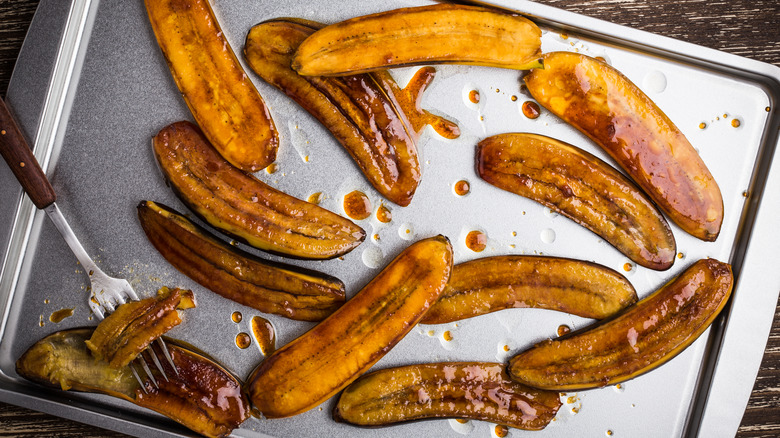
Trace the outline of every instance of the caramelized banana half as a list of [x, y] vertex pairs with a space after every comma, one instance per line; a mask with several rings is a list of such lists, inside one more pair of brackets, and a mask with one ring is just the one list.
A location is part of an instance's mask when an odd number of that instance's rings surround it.
[[209, 224], [261, 250], [292, 257], [314, 259], [326, 259], [343, 255], [358, 246], [365, 238], [364, 230], [348, 220], [320, 207], [293, 197], [271, 187], [252, 176], [237, 169], [217, 154], [197, 127], [187, 122], [177, 122], [162, 129], [153, 139], [155, 155], [165, 178], [185, 203]]
[[732, 289], [733, 279], [730, 265], [711, 259], [704, 259], [695, 263], [679, 276], [617, 317], [594, 327], [553, 340], [544, 341], [512, 358], [509, 365], [510, 376], [517, 381], [533, 387], [561, 391], [573, 391], [615, 384], [632, 378], [658, 367], [684, 350], [706, 330], [728, 300]]
[[672, 232], [663, 216], [638, 188], [620, 173], [598, 158], [574, 146], [542, 135], [521, 133], [496, 135], [479, 142], [477, 149], [477, 166], [480, 177], [495, 186], [541, 203], [595, 232], [636, 263], [652, 269], [665, 270], [673, 265], [676, 253], [676, 244]]
[[288, 417], [308, 410], [323, 402], [344, 388], [379, 360], [415, 326], [428, 308], [437, 300], [449, 279], [452, 266], [452, 248], [446, 237], [439, 236], [414, 243], [400, 254], [366, 286], [332, 315], [301, 336], [266, 358], [249, 377], [245, 389], [256, 409], [268, 418]]
[[340, 280], [322, 273], [293, 266], [263, 260], [216, 239], [207, 231], [166, 206], [149, 201], [142, 201], [138, 207], [138, 215], [146, 236], [159, 252], [177, 269], [203, 286], [224, 297], [266, 313], [273, 313], [297, 320], [321, 321], [345, 302], [345, 286]]
[[424, 316], [421, 323], [426, 324], [447, 323], [504, 309], [533, 307], [561, 311], [588, 318], [604, 319], [638, 301], [635, 289], [626, 278], [613, 270], [594, 263], [562, 258], [535, 256], [498, 256], [477, 259], [454, 266], [450, 280], [441, 297]]
[[129, 365], [116, 368], [90, 354], [85, 343], [92, 335], [92, 329], [72, 329], [50, 335], [30, 347], [16, 363], [17, 373], [27, 379], [56, 388], [106, 394], [126, 400], [164, 415], [200, 434], [212, 437], [226, 437], [249, 416], [249, 403], [241, 391], [240, 381], [211, 359], [166, 340], [166, 344], [178, 372], [173, 370], [166, 361], [160, 361], [167, 378], [163, 378], [153, 366], [157, 387], [146, 377], [144, 390], [135, 378]]
[[429, 67], [421, 70], [406, 89], [400, 89], [387, 72], [339, 77], [302, 77], [291, 68], [292, 55], [301, 42], [323, 25], [318, 23], [294, 18], [283, 18], [263, 22], [253, 27], [247, 35], [244, 53], [249, 65], [262, 79], [281, 90], [319, 120], [348, 151], [368, 180], [384, 197], [401, 206], [409, 205], [422, 176], [415, 142], [425, 124], [430, 124], [445, 137], [454, 138], [459, 135], [458, 125], [420, 109], [417, 105], [426, 86], [433, 78], [436, 71]]
[[316, 32], [299, 46], [292, 63], [293, 68], [301, 74], [308, 76], [332, 76], [361, 73], [389, 68], [436, 63], [467, 64], [519, 69], [542, 67], [540, 62], [541, 30], [532, 22], [516, 14], [474, 6], [441, 4], [428, 6], [405, 8], [354, 18], [328, 26]]
[[194, 308], [196, 304], [192, 290], [172, 289], [163, 286], [158, 292], [158, 296], [135, 301], [131, 301], [119, 306], [100, 323], [90, 339], [86, 341], [86, 345], [96, 358], [108, 362], [111, 367], [118, 368], [126, 366], [138, 356], [148, 345], [168, 331], [182, 322], [178, 310]]
[[685, 231], [702, 240], [713, 241], [718, 237], [723, 218], [723, 201], [719, 187], [699, 155], [682, 133], [654, 102], [626, 77], [609, 65], [594, 58], [571, 52], [554, 52], [543, 55], [545, 69], [532, 72], [524, 79], [529, 91], [540, 104], [588, 136], [607, 152], [671, 219]]
[[362, 426], [382, 426], [406, 421], [430, 418], [464, 418], [487, 421], [525, 430], [542, 430], [554, 418], [562, 403], [557, 392], [534, 389], [513, 381], [506, 374], [504, 364], [480, 362], [456, 362], [412, 365], [380, 370], [365, 375], [347, 387], [340, 397], [333, 414], [335, 420]]
[[278, 134], [268, 109], [259, 93], [246, 75], [222, 32], [207, 0], [144, 0], [152, 27], [175, 81], [194, 117], [209, 140], [225, 159], [240, 169], [251, 172], [265, 168], [275, 160], [278, 146]]

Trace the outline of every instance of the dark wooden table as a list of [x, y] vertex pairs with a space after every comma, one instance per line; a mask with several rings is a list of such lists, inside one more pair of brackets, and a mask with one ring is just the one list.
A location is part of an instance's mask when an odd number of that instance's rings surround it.
[[[728, 52], [780, 66], [780, 2], [773, 0], [536, 0], [571, 11]], [[738, 433], [739, 437], [780, 437], [780, 322], [780, 305], [779, 301], [771, 334], [766, 349], [762, 365]], [[89, 437], [124, 436], [91, 426], [0, 403], [0, 436], [34, 436]], [[14, 63], [37, 4], [39, 0], [0, 0], [0, 97], [4, 97]]]

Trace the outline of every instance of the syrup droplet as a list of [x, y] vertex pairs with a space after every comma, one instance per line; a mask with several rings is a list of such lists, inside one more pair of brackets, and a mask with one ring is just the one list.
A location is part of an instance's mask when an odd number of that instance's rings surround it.
[[272, 174], [278, 171], [278, 165], [275, 163], [273, 163], [268, 166], [265, 169], [268, 174]]
[[487, 244], [487, 238], [486, 234], [478, 230], [474, 230], [469, 232], [466, 237], [465, 242], [466, 246], [471, 250], [475, 252], [481, 252], [486, 248]]
[[243, 317], [242, 316], [241, 312], [237, 311], [234, 311], [231, 316], [232, 321], [235, 323], [239, 323], [241, 322]]
[[564, 39], [565, 40], [569, 38], [568, 34], [564, 33], [561, 33], [560, 35], [561, 39]]
[[740, 120], [735, 118], [736, 119], [732, 119], [731, 123], [732, 127], [736, 128], [740, 127], [741, 123]]
[[504, 351], [506, 352], [510, 351], [510, 347], [508, 345], [504, 345], [503, 348]]
[[500, 438], [503, 438], [507, 436], [508, 432], [508, 427], [503, 425], [496, 425], [494, 429], [495, 435]]
[[20, 162], [19, 165], [21, 167], [25, 167], [25, 163], [24, 162]]
[[275, 331], [272, 324], [266, 319], [259, 316], [254, 316], [251, 322], [253, 333], [256, 341], [260, 349], [264, 356], [268, 356], [275, 351], [276, 338]]
[[522, 111], [525, 116], [530, 119], [535, 119], [540, 116], [541, 110], [539, 106], [536, 102], [531, 101], [527, 101], [522, 104]]
[[371, 203], [367, 196], [362, 192], [355, 190], [344, 196], [343, 207], [346, 214], [351, 218], [357, 220], [362, 220], [368, 218], [371, 213]]
[[606, 59], [602, 56], [597, 56], [594, 58], [602, 62], [606, 62]]
[[237, 335], [235, 340], [236, 344], [237, 347], [241, 349], [245, 349], [251, 345], [251, 340], [250, 336], [246, 333], [242, 332]]
[[48, 320], [54, 323], [58, 323], [67, 318], [73, 315], [74, 311], [74, 308], [63, 308], [65, 309], [58, 310], [52, 313]]
[[699, 129], [705, 129], [707, 126], [708, 125], [704, 122], [702, 122], [698, 125]]
[[375, 241], [380, 241], [380, 235], [377, 233], [376, 233], [372, 236]]
[[49, 299], [45, 299], [44, 302], [44, 304], [49, 304], [50, 300]]
[[[0, 135], [6, 135], [7, 131], [6, 133], [6, 130], [0, 130]], [[767, 107], [767, 111], [769, 111], [769, 109], [768, 109], [769, 107]]]
[[322, 192], [315, 192], [310, 195], [307, 199], [308, 202], [317, 205], [321, 203], [323, 196]]
[[382, 223], [387, 223], [391, 222], [392, 218], [392, 213], [390, 209], [383, 204], [377, 209], [376, 216], [377, 220]]
[[557, 334], [558, 336], [562, 336], [571, 332], [571, 328], [569, 326], [561, 324], [557, 329]]
[[467, 195], [470, 191], [470, 183], [465, 180], [461, 180], [456, 182], [453, 188], [455, 194], [459, 196], [463, 196]]
[[471, 90], [468, 95], [469, 101], [470, 101], [475, 104], [479, 103], [480, 101], [480, 95], [478, 91], [479, 90]]
[[462, 418], [459, 418], [455, 420], [458, 421], [456, 422], [463, 424], [467, 423], [470, 420]]
[[631, 263], [626, 262], [623, 267], [623, 269], [627, 272], [631, 271], [633, 266], [632, 265]]
[[453, 337], [450, 331], [447, 331], [443, 332], [442, 336], [445, 341], [449, 342], [453, 340]]
[[512, 95], [510, 98], [512, 102], [517, 101], [518, 97], [515, 95]]
[[683, 253], [681, 252], [680, 251], [677, 255], [678, 260], [679, 259], [683, 259], [685, 257]]
[[765, 111], [768, 112], [772, 111], [771, 110], [771, 108], [772, 107], [769, 106], [765, 107]]
[[611, 436], [613, 435], [613, 431], [611, 430], [606, 430], [606, 436]]

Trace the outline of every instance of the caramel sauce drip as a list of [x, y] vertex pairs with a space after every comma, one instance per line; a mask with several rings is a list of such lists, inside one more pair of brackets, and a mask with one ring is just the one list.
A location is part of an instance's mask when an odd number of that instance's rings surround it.
[[268, 174], [274, 174], [278, 169], [278, 165], [275, 163], [271, 163], [273, 164], [268, 165], [265, 169]]
[[316, 192], [312, 194], [307, 198], [307, 202], [317, 205], [321, 203], [323, 196], [322, 192]]
[[54, 323], [58, 323], [67, 318], [73, 315], [74, 311], [74, 308], [63, 308], [65, 309], [58, 310], [52, 313], [48, 320]]
[[527, 101], [522, 104], [522, 111], [525, 116], [530, 119], [535, 119], [539, 117], [541, 110], [539, 106], [536, 102], [531, 101]]
[[448, 342], [452, 341], [453, 340], [453, 336], [451, 332], [449, 331], [445, 331], [443, 334], [443, 339]]
[[480, 231], [475, 230], [469, 232], [466, 237], [465, 242], [466, 246], [470, 249], [475, 252], [481, 252], [486, 248], [487, 244], [487, 238], [486, 234]]
[[633, 267], [632, 264], [627, 262], [627, 263], [624, 264], [623, 269], [628, 272], [632, 270]]
[[557, 334], [558, 336], [562, 336], [567, 334], [571, 332], [571, 328], [569, 326], [565, 325], [560, 325], [557, 329]]
[[392, 214], [391, 210], [384, 205], [379, 205], [381, 206], [377, 209], [376, 216], [376, 217], [378, 221], [383, 223], [387, 223], [391, 222], [392, 218]]
[[241, 322], [243, 317], [242, 316], [241, 312], [237, 311], [236, 311], [232, 313], [231, 318], [234, 323], [238, 323]]
[[356, 190], [345, 195], [343, 205], [345, 213], [351, 218], [357, 220], [362, 220], [368, 218], [371, 213], [371, 203], [367, 196], [361, 192]]
[[470, 191], [470, 185], [468, 181], [464, 180], [459, 180], [461, 181], [456, 182], [454, 186], [454, 192], [459, 196], [463, 196], [469, 193]]
[[479, 103], [480, 101], [480, 94], [478, 90], [471, 90], [468, 95], [469, 101], [470, 101], [475, 104]]
[[736, 128], [740, 126], [741, 124], [740, 120], [735, 118], [736, 119], [732, 119], [731, 123], [732, 127]]
[[237, 347], [241, 349], [245, 349], [251, 345], [251, 340], [250, 336], [246, 333], [244, 332], [240, 332], [236, 337], [236, 343]]
[[264, 356], [270, 356], [275, 350], [275, 346], [276, 340], [275, 331], [272, 324], [267, 320], [259, 316], [254, 316], [252, 319], [252, 328], [255, 339]]
[[398, 107], [408, 120], [416, 140], [426, 125], [430, 125], [440, 136], [450, 139], [454, 139], [460, 137], [460, 130], [457, 124], [443, 117], [434, 114], [421, 108], [421, 101], [424, 92], [435, 76], [436, 72], [435, 68], [428, 66], [419, 69], [414, 75], [405, 88], [401, 89], [394, 81], [386, 81], [383, 85], [389, 86], [395, 98]]
[[501, 425], [496, 425], [494, 431], [496, 436], [500, 438], [506, 437], [508, 434], [508, 430], [507, 426]]

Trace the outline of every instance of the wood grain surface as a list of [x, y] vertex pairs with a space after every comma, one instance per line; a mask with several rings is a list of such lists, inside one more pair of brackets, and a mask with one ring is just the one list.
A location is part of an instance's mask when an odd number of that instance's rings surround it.
[[[780, 66], [780, 2], [773, 0], [539, 0], [537, 1], [574, 12], [758, 60]], [[760, 371], [738, 433], [738, 437], [780, 437], [780, 302], [778, 302], [773, 326]], [[0, 437], [17, 436], [99, 437], [123, 435], [40, 413], [0, 403]], [[0, 96], [4, 97], [11, 72], [38, 0], [0, 0]]]

